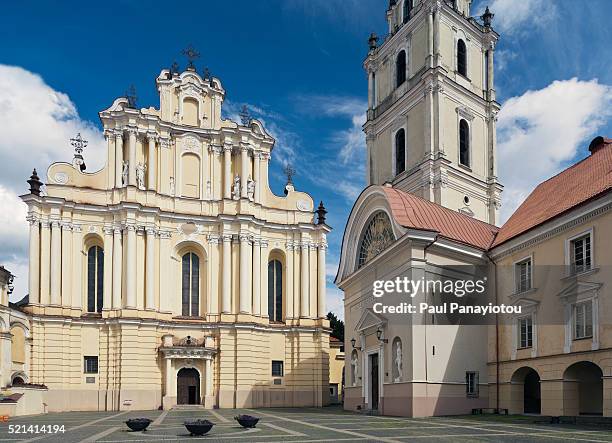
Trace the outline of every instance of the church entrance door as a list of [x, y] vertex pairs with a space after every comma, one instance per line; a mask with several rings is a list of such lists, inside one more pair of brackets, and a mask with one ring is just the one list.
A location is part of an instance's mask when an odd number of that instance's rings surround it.
[[379, 375], [378, 358], [378, 354], [371, 354], [370, 357], [370, 363], [371, 371], [370, 378], [371, 394], [370, 409], [374, 410], [378, 410], [379, 396]]
[[177, 404], [200, 404], [200, 376], [198, 370], [191, 368], [182, 368], [177, 375]]

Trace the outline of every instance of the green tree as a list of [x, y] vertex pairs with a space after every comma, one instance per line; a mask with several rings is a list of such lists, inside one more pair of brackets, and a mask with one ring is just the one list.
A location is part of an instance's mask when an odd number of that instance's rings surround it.
[[331, 335], [337, 338], [344, 343], [344, 322], [337, 317], [334, 313], [330, 312], [327, 314], [327, 318], [330, 322], [330, 326], [332, 329]]

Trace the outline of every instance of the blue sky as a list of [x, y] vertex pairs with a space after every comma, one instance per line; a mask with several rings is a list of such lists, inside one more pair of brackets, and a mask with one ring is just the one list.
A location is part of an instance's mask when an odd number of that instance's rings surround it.
[[[160, 70], [175, 61], [185, 66], [180, 50], [191, 42], [201, 53], [198, 68], [208, 67], [222, 82], [227, 92], [226, 115], [234, 115], [239, 106], [246, 102], [278, 140], [272, 159], [271, 187], [279, 194], [283, 186], [282, 164], [290, 161], [297, 170], [296, 187], [325, 202], [333, 232], [329, 238], [329, 307], [341, 315], [341, 295], [333, 284], [344, 224], [354, 200], [364, 183], [364, 140], [361, 131], [367, 96], [367, 81], [361, 66], [370, 32], [385, 33], [386, 0], [269, 0], [256, 2], [236, 0], [231, 2], [183, 2], [179, 7], [167, 2], [12, 2], [4, 4], [0, 24], [0, 153], [5, 160], [0, 165], [0, 263], [18, 274], [14, 299], [27, 293], [27, 226], [23, 220], [24, 210], [15, 196], [26, 191], [26, 179], [34, 165], [43, 171], [50, 161], [72, 158], [68, 138], [79, 129], [92, 140], [88, 154], [94, 163], [101, 155], [98, 113], [134, 83], [141, 107], [158, 105], [154, 81]], [[473, 15], [489, 4], [496, 15], [494, 25], [502, 36], [496, 51], [496, 81], [499, 101], [505, 105], [499, 117], [499, 171], [506, 188], [504, 199], [504, 218], [538, 182], [586, 154], [586, 145], [595, 134], [612, 135], [611, 105], [612, 65], [612, 30], [607, 19], [612, 13], [612, 2], [604, 0], [493, 0], [474, 2]], [[34, 115], [35, 121], [24, 124], [25, 117]]]

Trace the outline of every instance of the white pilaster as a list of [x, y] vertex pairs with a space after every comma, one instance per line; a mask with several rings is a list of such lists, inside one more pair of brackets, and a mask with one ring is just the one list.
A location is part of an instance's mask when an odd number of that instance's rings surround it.
[[123, 186], [122, 180], [123, 162], [123, 131], [118, 129], [115, 133], [115, 187], [119, 188]]
[[254, 199], [255, 203], [260, 203], [261, 201], [260, 191], [261, 187], [260, 161], [260, 155], [257, 151], [253, 153], [254, 163], [254, 175], [253, 179], [255, 183], [255, 194]]
[[318, 248], [318, 255], [317, 272], [318, 280], [317, 303], [318, 310], [317, 315], [318, 318], [326, 318], [326, 248], [327, 246], [325, 242], [322, 242]]
[[103, 248], [104, 252], [103, 294], [103, 310], [107, 310], [111, 308], [112, 304], [112, 287], [113, 271], [112, 267], [113, 263], [113, 230], [110, 226], [104, 228], [104, 244]]
[[29, 247], [29, 302], [32, 304], [36, 304], [40, 303], [40, 283], [39, 279], [40, 265], [40, 259], [39, 255], [40, 245], [40, 226], [38, 218], [34, 217], [29, 217], [28, 220], [30, 224]]
[[210, 292], [208, 310], [209, 314], [215, 315], [219, 313], [219, 303], [220, 299], [219, 288], [219, 274], [218, 270], [220, 265], [219, 260], [219, 245], [220, 237], [215, 234], [210, 234], [208, 237], [210, 260], [210, 267], [211, 271], [210, 280]]
[[152, 190], [156, 190], [156, 171], [157, 169], [156, 160], [155, 143], [156, 145], [157, 134], [153, 132], [147, 133], [148, 145], [148, 154], [147, 177], [147, 189]]
[[249, 174], [248, 161], [248, 146], [241, 146], [240, 153], [241, 151], [241, 198], [248, 198], [248, 188], [247, 190]]
[[232, 185], [231, 167], [232, 147], [231, 143], [226, 143], [223, 148], [224, 152], [224, 164], [223, 187], [223, 199], [231, 199], [231, 183]]
[[309, 282], [310, 278], [309, 271], [309, 244], [304, 241], [301, 245], [301, 256], [300, 260], [301, 264], [301, 282], [300, 313], [300, 317], [308, 317], [310, 312], [309, 307], [310, 302], [309, 297]]
[[153, 228], [146, 228], [146, 248], [145, 289], [145, 308], [149, 310], [155, 310], [155, 304], [154, 300], [155, 288], [155, 239], [156, 233]]
[[212, 378], [213, 378], [211, 361], [210, 357], [205, 360], [205, 377], [206, 381], [205, 386], [205, 396], [212, 396], [213, 394], [212, 383]]
[[51, 286], [50, 303], [53, 305], [61, 305], [61, 233], [59, 221], [52, 221], [51, 224]]
[[223, 243], [222, 260], [222, 313], [231, 313], [231, 250], [232, 236], [230, 235], [224, 234], [222, 238]]
[[286, 247], [286, 277], [285, 288], [286, 300], [285, 306], [286, 318], [291, 319], [295, 317], [294, 310], [294, 303], [293, 284], [294, 274], [293, 270], [294, 264], [293, 256], [294, 252], [294, 247], [293, 242], [287, 242]]
[[128, 184], [131, 186], [136, 186], [137, 183], [136, 178], [136, 152], [137, 130], [135, 127], [128, 127], [127, 131], [129, 135], [128, 158], [129, 165], [128, 166]]
[[122, 306], [122, 256], [123, 258], [121, 235], [121, 230], [119, 227], [115, 227], [113, 231], [113, 279], [112, 302], [112, 309], [120, 309]]
[[50, 270], [51, 272], [50, 253], [51, 249], [50, 244], [50, 223], [47, 221], [41, 221], [41, 237], [40, 260], [40, 303], [47, 306], [50, 302]]
[[72, 309], [81, 309], [82, 305], [82, 274], [84, 266], [83, 265], [83, 241], [82, 226], [73, 224], [72, 231], [72, 251], [73, 264], [71, 272], [73, 278], [72, 283]]
[[261, 303], [261, 308], [260, 308], [262, 317], [268, 318], [268, 263], [268, 254], [267, 250], [268, 246], [268, 241], [263, 239], [260, 242], [260, 255], [263, 259], [263, 266], [261, 266], [261, 295], [260, 299]]
[[240, 277], [239, 300], [239, 313], [246, 313], [250, 314], [252, 311], [252, 294], [250, 286], [250, 276], [249, 257], [250, 241], [247, 233], [240, 233], [239, 237], [240, 245], [239, 257], [240, 261], [240, 269], [239, 273]]
[[253, 262], [252, 276], [253, 304], [253, 314], [257, 316], [261, 315], [261, 254], [260, 239], [256, 238], [253, 242], [253, 257], [252, 264]]
[[127, 289], [126, 307], [131, 308], [136, 308], [136, 301], [137, 283], [136, 279], [137, 265], [136, 261], [137, 257], [136, 252], [136, 226], [132, 225], [126, 225], [127, 247], [126, 285]]

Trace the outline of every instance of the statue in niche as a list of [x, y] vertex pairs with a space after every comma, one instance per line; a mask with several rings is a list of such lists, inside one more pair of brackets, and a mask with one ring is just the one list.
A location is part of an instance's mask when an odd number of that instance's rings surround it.
[[249, 177], [247, 183], [247, 194], [248, 198], [250, 201], [254, 201], [255, 188], [256, 184], [255, 181], [252, 180], [251, 177]]
[[357, 376], [358, 360], [357, 353], [358, 352], [354, 351], [351, 358], [351, 377], [352, 385], [355, 386], [357, 385]]
[[394, 369], [394, 382], [400, 382], [403, 374], [402, 373], [403, 366], [402, 363], [402, 354], [401, 341], [397, 340], [395, 343]]
[[241, 182], [240, 178], [237, 174], [234, 179], [233, 187], [232, 192], [232, 196], [234, 200], [239, 200], [240, 198], [240, 190]]
[[170, 195], [174, 196], [175, 194], [175, 182], [174, 177], [170, 177], [169, 182], [170, 180]]
[[137, 187], [142, 190], [146, 189], [145, 188], [145, 172], [147, 167], [144, 163], [139, 163], [136, 167], [136, 171]]
[[128, 185], [129, 161], [123, 161], [122, 176], [122, 184], [124, 187]]
[[211, 181], [209, 180], [207, 180], [206, 187], [206, 194], [207, 198], [211, 198], [212, 196], [212, 190]]

